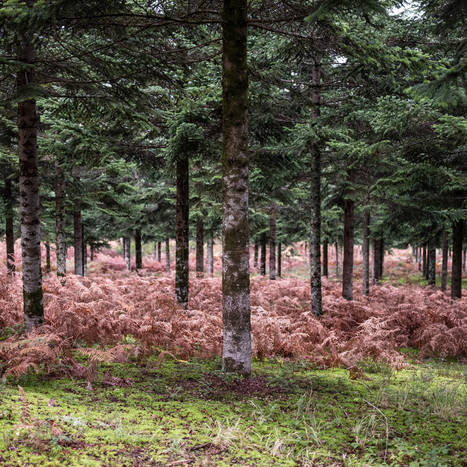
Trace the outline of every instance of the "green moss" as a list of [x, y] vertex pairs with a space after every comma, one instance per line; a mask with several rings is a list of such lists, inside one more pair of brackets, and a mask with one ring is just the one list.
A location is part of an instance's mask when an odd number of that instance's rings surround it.
[[[281, 361], [254, 362], [252, 378], [248, 380], [232, 375], [224, 375], [220, 370], [220, 360], [194, 360], [188, 363], [167, 361], [159, 368], [151, 368], [151, 359], [142, 367], [130, 364], [103, 364], [91, 389], [85, 381], [30, 376], [0, 384], [0, 465], [154, 465], [185, 460], [200, 466], [203, 462], [218, 465], [290, 465], [305, 464], [338, 465], [464, 465], [467, 461], [464, 442], [467, 437], [465, 420], [467, 403], [466, 366], [455, 362], [430, 361], [399, 372], [365, 362], [368, 379], [352, 380], [344, 369], [315, 370], [306, 362], [288, 363]], [[114, 378], [122, 378], [121, 387], [109, 385], [103, 375], [111, 373]], [[18, 384], [24, 388], [26, 400], [19, 395]]]

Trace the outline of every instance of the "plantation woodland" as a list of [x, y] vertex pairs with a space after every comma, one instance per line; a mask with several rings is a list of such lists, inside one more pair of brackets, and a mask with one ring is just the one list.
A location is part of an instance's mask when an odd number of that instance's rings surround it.
[[156, 465], [335, 466], [463, 466], [467, 458], [467, 1], [455, 0], [0, 0], [0, 466], [143, 466]]

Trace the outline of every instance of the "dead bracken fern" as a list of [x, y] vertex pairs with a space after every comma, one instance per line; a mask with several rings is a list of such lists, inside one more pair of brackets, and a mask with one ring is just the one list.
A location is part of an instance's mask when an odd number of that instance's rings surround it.
[[[220, 354], [222, 343], [221, 283], [219, 278], [193, 278], [190, 283], [189, 312], [179, 310], [173, 296], [173, 275], [154, 276], [149, 269], [137, 274], [110, 265], [124, 261], [107, 253], [98, 255], [87, 277], [68, 275], [65, 286], [51, 273], [44, 278], [45, 324], [26, 336], [16, 332], [0, 342], [0, 374], [19, 375], [29, 370], [53, 372], [68, 371], [87, 378], [86, 371], [72, 359], [77, 348], [95, 361], [104, 360], [122, 362], [152, 351], [168, 352], [180, 358], [195, 356], [208, 357]], [[294, 359], [307, 359], [324, 368], [334, 366], [354, 367], [359, 361], [370, 358], [387, 362], [396, 367], [404, 366], [408, 360], [399, 350], [403, 347], [412, 347], [420, 350], [421, 357], [433, 355], [463, 357], [467, 355], [467, 297], [454, 301], [442, 292], [416, 286], [373, 286], [371, 297], [363, 297], [355, 287], [355, 299], [350, 302], [340, 297], [340, 284], [323, 279], [323, 317], [318, 321], [310, 311], [310, 293], [308, 281], [292, 278], [270, 281], [266, 278], [254, 277], [251, 284], [253, 353], [260, 358], [279, 356]], [[22, 298], [20, 277], [8, 277], [4, 266], [0, 264], [0, 333], [22, 323]], [[101, 344], [102, 348], [90, 348], [91, 344]], [[132, 344], [124, 344], [130, 335]]]

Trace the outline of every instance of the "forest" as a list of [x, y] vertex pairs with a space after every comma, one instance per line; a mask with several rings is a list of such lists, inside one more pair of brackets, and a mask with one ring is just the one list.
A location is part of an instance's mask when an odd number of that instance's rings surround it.
[[467, 466], [467, 1], [451, 0], [0, 0], [0, 466]]

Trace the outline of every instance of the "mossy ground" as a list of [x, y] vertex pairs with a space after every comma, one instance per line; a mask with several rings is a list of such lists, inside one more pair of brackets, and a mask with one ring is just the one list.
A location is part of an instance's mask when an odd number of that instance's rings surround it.
[[396, 372], [385, 365], [369, 361], [362, 364], [364, 374], [351, 375], [344, 369], [318, 370], [303, 362], [255, 361], [253, 375], [249, 380], [222, 374], [219, 360], [196, 360], [181, 362], [167, 358], [160, 366], [154, 357], [144, 362], [121, 364], [101, 364], [92, 385], [80, 380], [32, 375], [0, 383], [0, 465], [12, 466], [95, 465], [119, 466], [148, 465], [403, 465], [420, 466], [467, 465], [467, 366], [454, 362], [430, 361]]

